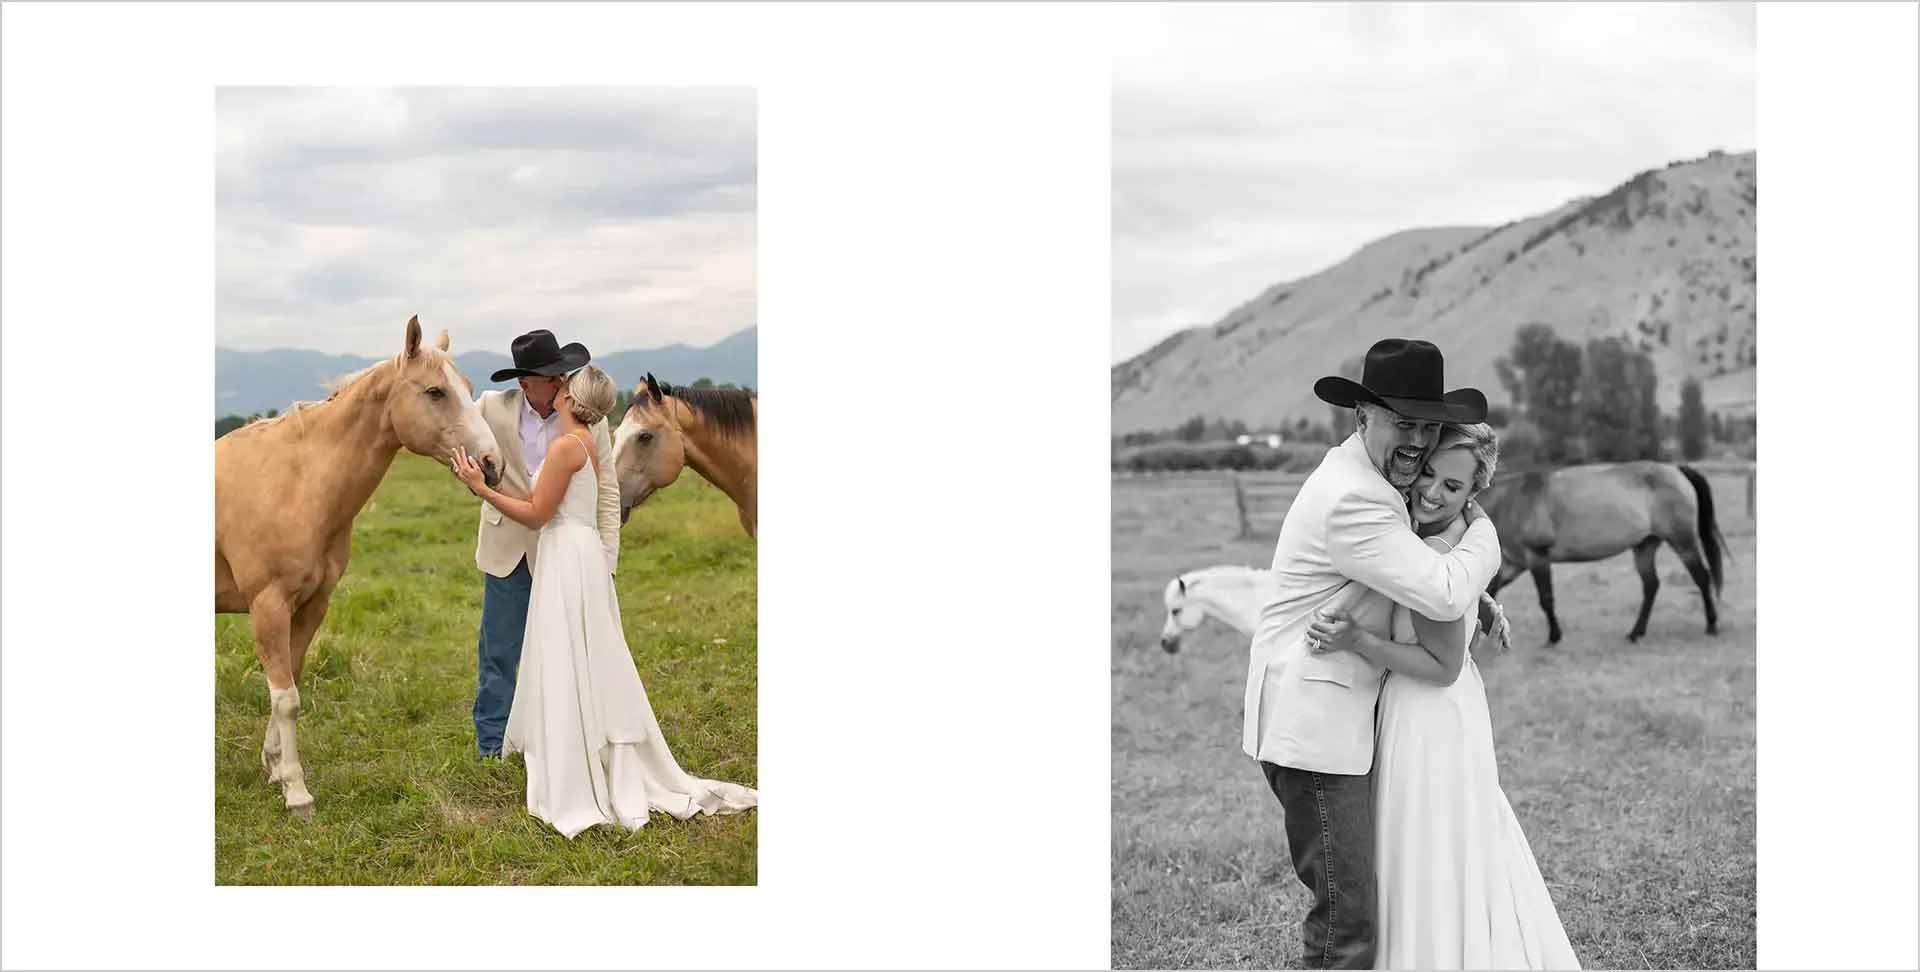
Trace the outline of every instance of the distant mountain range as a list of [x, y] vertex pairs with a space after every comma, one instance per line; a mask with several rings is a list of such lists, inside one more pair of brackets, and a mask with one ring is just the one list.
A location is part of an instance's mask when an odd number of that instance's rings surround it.
[[1524, 323], [1545, 322], [1570, 342], [1617, 335], [1653, 357], [1659, 376], [1658, 399], [1666, 410], [1676, 410], [1683, 378], [1698, 377], [1709, 409], [1750, 415], [1755, 404], [1756, 155], [1717, 153], [1638, 174], [1604, 195], [1571, 200], [1558, 208], [1499, 226], [1412, 229], [1377, 240], [1320, 274], [1272, 285], [1211, 325], [1184, 330], [1111, 369], [1112, 434], [1170, 428], [1197, 415], [1268, 427], [1303, 416], [1321, 420], [1328, 408], [1312, 394], [1312, 384], [1384, 337], [1423, 338], [1437, 343], [1446, 355], [1447, 387], [1477, 386], [1495, 403], [1509, 399], [1495, 374], [1494, 361], [1510, 351], [1515, 333]]
[[[285, 408], [292, 402], [325, 398], [327, 382], [370, 365], [381, 359], [291, 349], [240, 351], [216, 347], [215, 416], [245, 415]], [[688, 385], [705, 376], [715, 383], [757, 388], [757, 326], [732, 335], [708, 347], [699, 348], [679, 343], [655, 349], [614, 352], [595, 356], [593, 363], [608, 373], [623, 391], [631, 391], [649, 371], [662, 381]], [[455, 354], [456, 364], [475, 386], [476, 393], [492, 388], [511, 387], [511, 383], [492, 384], [488, 378], [494, 371], [512, 366], [509, 354], [481, 350]]]

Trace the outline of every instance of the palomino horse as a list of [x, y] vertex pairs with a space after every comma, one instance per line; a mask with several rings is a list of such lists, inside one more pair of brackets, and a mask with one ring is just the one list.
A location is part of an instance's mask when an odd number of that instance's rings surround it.
[[448, 463], [456, 446], [482, 458], [488, 483], [498, 482], [498, 445], [475, 402], [470, 382], [453, 366], [444, 330], [433, 348], [423, 347], [417, 317], [407, 322], [403, 352], [340, 382], [327, 401], [300, 403], [281, 416], [232, 431], [215, 442], [215, 612], [248, 614], [270, 691], [270, 713], [261, 756], [270, 781], [281, 785], [287, 808], [310, 817], [314, 800], [306, 786], [294, 734], [300, 699], [296, 686], [307, 651], [348, 561], [353, 522], [401, 448]]
[[[1160, 638], [1161, 647], [1168, 653], [1177, 653], [1183, 633], [1195, 629], [1209, 617], [1219, 620], [1250, 638], [1257, 628], [1262, 611], [1278, 596], [1279, 586], [1273, 570], [1233, 565], [1224, 565], [1191, 570], [1169, 581], [1162, 595], [1167, 615]], [[1479, 602], [1479, 629], [1493, 634], [1504, 645], [1507, 638], [1505, 617], [1489, 594], [1483, 593]], [[1349, 582], [1348, 589], [1338, 593], [1328, 606], [1351, 607], [1367, 590]]]
[[742, 525], [751, 536], [757, 536], [757, 397], [743, 390], [688, 388], [658, 383], [650, 373], [637, 388], [614, 436], [613, 452], [621, 499], [621, 520], [624, 525], [633, 508], [677, 478], [683, 465], [691, 465], [696, 472], [735, 502]]
[[1711, 490], [1704, 477], [1690, 467], [1650, 461], [1584, 465], [1503, 477], [1477, 498], [1498, 529], [1504, 562], [1488, 590], [1496, 592], [1524, 571], [1531, 571], [1549, 628], [1549, 643], [1558, 643], [1562, 633], [1554, 611], [1550, 563], [1598, 561], [1630, 549], [1642, 580], [1643, 600], [1628, 641], [1642, 638], [1659, 583], [1654, 558], [1662, 541], [1672, 546], [1701, 592], [1708, 635], [1717, 632], [1716, 599], [1721, 589], [1724, 540], [1716, 523]]

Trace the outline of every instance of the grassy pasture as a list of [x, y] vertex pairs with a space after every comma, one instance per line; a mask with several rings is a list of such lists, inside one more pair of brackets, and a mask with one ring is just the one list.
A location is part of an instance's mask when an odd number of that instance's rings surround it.
[[[479, 507], [445, 468], [403, 452], [355, 525], [352, 560], [306, 660], [297, 740], [318, 813], [304, 822], [285, 812], [277, 786], [267, 783], [259, 758], [269, 696], [245, 615], [217, 615], [215, 629], [215, 877], [224, 884], [756, 884], [758, 813], [680, 821], [659, 813], [638, 833], [597, 826], [569, 841], [525, 813], [525, 768], [519, 756], [484, 764], [476, 758], [471, 716], [483, 581], [473, 558]], [[755, 545], [741, 529], [732, 502], [690, 472], [635, 512], [623, 531], [617, 587], [627, 641], [669, 744], [681, 765], [693, 775], [757, 784], [757, 582]]]
[[[1531, 580], [1523, 576], [1501, 593], [1516, 634], [1514, 653], [1485, 671], [1503, 785], [1541, 866], [1577, 955], [1587, 968], [1752, 968], [1755, 963], [1755, 526], [1747, 515], [1745, 470], [1704, 466], [1733, 558], [1728, 564], [1719, 636], [1706, 637], [1699, 597], [1670, 549], [1658, 554], [1662, 586], [1641, 643], [1625, 642], [1641, 596], [1630, 556], [1554, 568], [1555, 599], [1565, 638], [1550, 648]], [[1178, 571], [1220, 563], [1270, 564], [1278, 516], [1251, 516], [1257, 538], [1241, 541], [1231, 481], [1218, 473], [1112, 479], [1111, 955], [1115, 968], [1298, 968], [1299, 922], [1310, 901], [1288, 863], [1280, 807], [1239, 745], [1247, 649], [1244, 637], [1212, 621], [1187, 637], [1178, 656], [1160, 650], [1161, 588]], [[1284, 509], [1304, 476], [1249, 474], [1247, 495]]]

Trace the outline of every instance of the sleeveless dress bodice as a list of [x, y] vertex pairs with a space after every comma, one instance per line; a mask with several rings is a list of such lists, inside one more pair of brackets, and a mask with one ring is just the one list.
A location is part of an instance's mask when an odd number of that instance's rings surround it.
[[582, 525], [595, 532], [597, 543], [598, 479], [594, 462], [590, 459], [573, 473], [554, 516], [542, 530], [546, 531]]

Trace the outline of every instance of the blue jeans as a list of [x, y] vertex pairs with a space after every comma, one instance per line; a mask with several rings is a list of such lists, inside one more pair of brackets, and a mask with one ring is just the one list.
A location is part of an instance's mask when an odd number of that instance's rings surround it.
[[1314, 903], [1302, 922], [1303, 956], [1305, 968], [1372, 969], [1375, 943], [1376, 884], [1370, 775], [1342, 775], [1312, 772], [1260, 762], [1270, 788], [1283, 806], [1287, 839], [1297, 878], [1312, 892]]
[[472, 711], [479, 751], [484, 755], [494, 755], [500, 752], [513, 697], [524, 637], [531, 587], [531, 575], [524, 556], [510, 574], [503, 578], [485, 574], [483, 609], [478, 644], [478, 686]]

